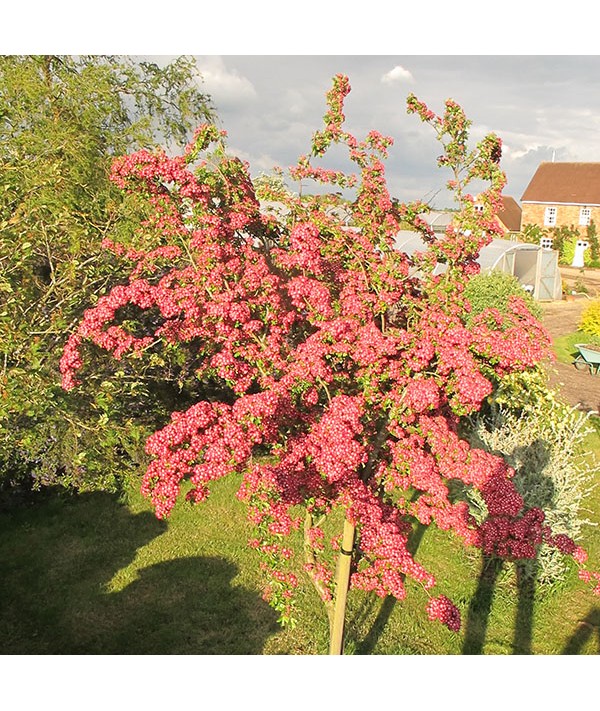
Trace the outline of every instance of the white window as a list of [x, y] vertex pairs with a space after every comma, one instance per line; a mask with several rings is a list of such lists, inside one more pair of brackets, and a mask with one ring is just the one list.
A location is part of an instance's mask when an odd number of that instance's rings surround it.
[[479, 204], [478, 203], [474, 204], [474, 209], [476, 213], [483, 213], [484, 208], [483, 204]]
[[556, 224], [557, 212], [557, 208], [552, 206], [548, 206], [545, 210], [544, 225], [547, 226], [555, 226]]
[[580, 208], [579, 223], [580, 226], [588, 226], [591, 221], [591, 208], [585, 207]]
[[553, 243], [553, 239], [549, 237], [542, 237], [540, 241], [540, 244], [543, 249], [552, 249]]

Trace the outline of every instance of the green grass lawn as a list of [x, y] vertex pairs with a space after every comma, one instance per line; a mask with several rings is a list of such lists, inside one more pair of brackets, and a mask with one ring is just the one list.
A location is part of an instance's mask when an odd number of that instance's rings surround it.
[[[233, 479], [218, 482], [209, 501], [195, 507], [180, 503], [166, 522], [158, 521], [134, 484], [121, 499], [105, 494], [53, 497], [0, 516], [0, 651], [4, 654], [327, 654], [328, 632], [326, 615], [313, 589], [304, 578], [299, 590], [299, 625], [293, 630], [279, 628], [275, 614], [261, 598], [261, 576], [257, 554], [245, 545], [253, 530], [245, 519], [245, 506], [234, 497], [238, 482]], [[464, 624], [461, 633], [452, 633], [438, 623], [428, 622], [424, 609], [427, 594], [409, 581], [407, 598], [402, 603], [351, 590], [348, 604], [346, 653], [356, 654], [458, 655], [463, 654], [598, 654], [600, 650], [600, 603], [577, 578], [575, 569], [564, 584], [551, 591], [536, 591], [533, 597], [518, 592], [510, 564], [500, 571], [483, 567], [479, 551], [466, 549], [449, 534], [430, 527], [418, 540], [418, 558], [437, 576], [439, 592], [450, 596], [461, 609]], [[600, 562], [600, 538], [596, 528], [586, 527], [584, 542], [594, 560]], [[588, 503], [589, 518], [600, 524], [600, 486]], [[600, 433], [590, 435], [590, 448], [600, 452]], [[301, 543], [298, 537], [293, 543], [299, 552]]]
[[578, 354], [578, 350], [575, 344], [581, 344], [600, 345], [600, 337], [591, 335], [580, 331], [574, 331], [553, 339], [553, 349], [559, 361], [568, 364], [572, 364], [574, 357]]

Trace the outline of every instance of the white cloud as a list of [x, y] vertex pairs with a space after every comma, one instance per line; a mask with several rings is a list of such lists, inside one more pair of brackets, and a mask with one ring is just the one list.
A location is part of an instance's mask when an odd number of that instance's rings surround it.
[[291, 116], [301, 116], [305, 115], [308, 109], [307, 102], [305, 96], [301, 91], [293, 89], [286, 89], [282, 106], [287, 108], [287, 110]]
[[396, 65], [393, 69], [389, 71], [380, 78], [383, 83], [408, 82], [413, 82], [414, 79], [410, 71], [406, 69], [400, 65]]
[[262, 172], [271, 173], [276, 166], [286, 169], [288, 165], [280, 165], [280, 162], [270, 155], [265, 153], [256, 154], [237, 147], [233, 144], [228, 147], [228, 153], [237, 157], [241, 160], [248, 162], [251, 175], [255, 177]]
[[535, 153], [543, 147], [540, 143], [529, 144], [525, 145], [522, 149], [515, 149], [503, 142], [503, 157], [510, 158], [510, 159], [517, 160], [526, 156], [531, 153]]
[[257, 95], [256, 89], [250, 80], [240, 74], [234, 69], [228, 69], [221, 56], [208, 56], [206, 57], [197, 57], [198, 66], [204, 80], [203, 87], [212, 98], [217, 107], [238, 105], [247, 101], [256, 99]]

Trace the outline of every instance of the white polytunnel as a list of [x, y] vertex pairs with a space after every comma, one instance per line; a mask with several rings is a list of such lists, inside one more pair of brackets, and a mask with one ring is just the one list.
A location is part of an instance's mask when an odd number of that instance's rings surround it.
[[[482, 273], [500, 271], [515, 276], [521, 284], [536, 300], [543, 301], [561, 300], [562, 296], [561, 278], [558, 263], [558, 252], [532, 243], [522, 243], [509, 240], [493, 239], [490, 244], [482, 248], [478, 260]], [[409, 255], [426, 250], [427, 246], [419, 234], [411, 231], [401, 231], [396, 235], [395, 244], [397, 249]], [[445, 264], [438, 264], [434, 273], [442, 273], [445, 269]]]

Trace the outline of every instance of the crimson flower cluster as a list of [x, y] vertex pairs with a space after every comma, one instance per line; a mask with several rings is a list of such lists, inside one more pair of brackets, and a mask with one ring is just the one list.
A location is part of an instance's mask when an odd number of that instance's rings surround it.
[[[531, 367], [548, 353], [548, 336], [518, 299], [506, 315], [490, 309], [467, 326], [468, 305], [462, 295], [479, 250], [496, 232], [495, 212], [505, 179], [498, 166], [500, 141], [491, 135], [470, 155], [466, 147], [466, 118], [452, 101], [441, 118], [412, 97], [408, 107], [434, 126], [446, 148], [442, 164], [458, 169], [467, 160], [470, 179], [488, 180], [483, 213], [476, 212], [463, 183], [452, 184], [461, 208], [454, 225], [440, 239], [427, 230], [418, 205], [400, 205], [388, 195], [383, 160], [392, 140], [372, 132], [361, 142], [344, 129], [343, 102], [350, 88], [346, 77], [335, 77], [323, 130], [316, 133], [311, 155], [302, 157], [290, 174], [334, 187], [334, 193], [298, 194], [277, 188], [277, 216], [260, 206], [247, 165], [223, 152], [223, 135], [212, 127], [201, 127], [182, 157], [143, 151], [114, 161], [114, 183], [146, 200], [152, 215], [139, 229], [157, 236], [153, 249], [128, 249], [109, 241], [105, 246], [132, 264], [130, 281], [116, 286], [87, 311], [67, 342], [61, 362], [64, 388], [76, 387], [90, 342], [120, 358], [139, 357], [164, 345], [194, 351], [197, 379], [221, 383], [228, 397], [205, 399], [172, 416], [170, 423], [149, 437], [146, 448], [152, 459], [141, 484], [160, 518], [168, 516], [183, 491], [191, 502], [205, 501], [213, 481], [238, 471], [243, 476], [239, 493], [258, 532], [250, 544], [261, 554], [269, 580], [266, 594], [286, 622], [293, 618], [293, 591], [298, 583], [285, 537], [302, 524], [297, 510], [304, 507], [308, 572], [326, 603], [335, 595], [329, 547], [319, 520], [339, 507], [356, 527], [360, 556], [350, 583], [355, 587], [403, 599], [408, 577], [431, 591], [437, 580], [411, 553], [410, 538], [414, 521], [456, 532], [467, 544], [509, 559], [534, 557], [543, 541], [583, 562], [586, 555], [569, 538], [552, 535], [539, 509], [526, 510], [511, 480], [514, 473], [500, 457], [470, 447], [459, 435], [460, 418], [478, 410], [503, 375]], [[489, 516], [478, 526], [465, 501], [455, 501], [450, 494], [452, 480], [481, 491]], [[409, 257], [394, 247], [394, 235], [407, 220], [426, 236], [426, 252]], [[357, 172], [349, 176], [314, 164], [335, 143], [346, 147]], [[460, 626], [460, 611], [442, 594], [430, 600], [426, 613], [456, 631]], [[155, 314], [140, 334], [119, 316], [127, 304]], [[341, 198], [336, 191], [354, 186], [354, 198]], [[440, 259], [449, 267], [441, 276], [433, 270]], [[213, 142], [220, 144], [214, 154], [201, 158]]]
[[444, 595], [440, 595], [439, 597], [430, 599], [427, 606], [427, 612], [430, 620], [439, 620], [451, 630], [456, 632], [460, 630], [461, 620], [460, 612], [456, 606]]

